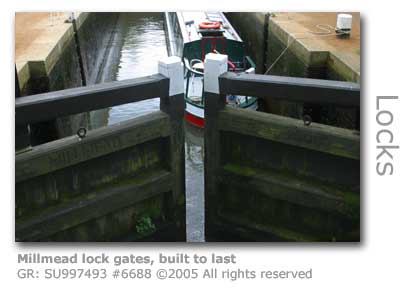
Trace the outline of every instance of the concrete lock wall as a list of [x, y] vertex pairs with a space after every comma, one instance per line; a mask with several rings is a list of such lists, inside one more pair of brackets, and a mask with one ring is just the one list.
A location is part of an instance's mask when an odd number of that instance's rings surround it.
[[[106, 57], [115, 46], [110, 46], [110, 40], [115, 36], [115, 26], [119, 13], [78, 13], [76, 17], [76, 25], [78, 33], [76, 41], [74, 28], [71, 23], [64, 24], [64, 19], [60, 17], [58, 21], [62, 27], [60, 35], [52, 36], [47, 41], [51, 43], [52, 49], [48, 52], [42, 52], [40, 57], [36, 56], [29, 56], [24, 65], [17, 64], [17, 68], [22, 96], [76, 87], [83, 85], [84, 81], [81, 75], [80, 61], [83, 65], [84, 77], [87, 85], [95, 84], [105, 79], [103, 69]], [[90, 124], [89, 113], [84, 113], [56, 119], [58, 120], [39, 123], [30, 126], [32, 144], [36, 145], [45, 142], [74, 134], [81, 127], [86, 127]], [[77, 48], [79, 44], [80, 57]]]
[[[335, 27], [336, 13], [323, 13], [306, 17], [301, 13], [292, 13], [259, 13], [235, 12], [226, 14], [232, 24], [246, 43], [247, 53], [254, 59], [257, 66], [256, 72], [263, 75], [274, 62], [275, 64], [267, 73], [271, 75], [276, 75], [345, 81], [360, 82], [360, 62], [359, 57], [360, 53], [359, 42], [360, 33], [359, 22], [359, 13], [355, 13], [352, 40], [344, 40], [353, 44], [346, 46], [341, 39], [327, 45], [325, 37], [317, 37], [318, 33], [326, 31], [315, 26], [324, 23]], [[351, 129], [359, 128], [359, 116], [357, 111], [338, 107], [313, 105], [282, 101], [268, 101], [263, 104], [267, 112], [291, 117], [299, 119], [303, 114], [308, 114], [313, 117], [313, 121]], [[317, 31], [316, 35], [311, 36], [310, 31]], [[339, 53], [347, 48], [349, 50], [344, 54]]]

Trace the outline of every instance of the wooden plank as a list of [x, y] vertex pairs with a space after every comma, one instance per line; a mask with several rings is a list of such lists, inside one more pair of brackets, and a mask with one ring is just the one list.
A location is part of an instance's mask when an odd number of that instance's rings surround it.
[[241, 190], [248, 189], [264, 194], [271, 198], [290, 202], [299, 205], [311, 208], [315, 208], [331, 212], [336, 212], [353, 219], [359, 217], [359, 205], [360, 199], [359, 194], [340, 190], [330, 185], [320, 184], [311, 180], [303, 180], [295, 176], [283, 175], [278, 172], [269, 171], [228, 164], [219, 170], [219, 174], [218, 181], [229, 186], [234, 186]]
[[222, 235], [214, 235], [217, 237], [223, 237], [227, 234], [230, 239], [226, 240], [235, 242], [239, 241], [254, 242], [316, 242], [322, 241], [329, 242], [330, 240], [321, 239], [312, 235], [308, 235], [300, 231], [296, 231], [276, 225], [264, 225], [261, 223], [253, 223], [243, 220], [240, 216], [229, 213], [221, 213], [218, 218], [212, 224], [216, 230], [224, 231]]
[[[205, 147], [204, 170], [205, 216], [206, 223], [211, 224], [213, 219], [217, 217], [218, 194], [217, 183], [217, 171], [220, 165], [221, 145], [220, 132], [218, 122], [219, 113], [225, 106], [225, 97], [220, 95], [219, 86], [219, 76], [227, 71], [228, 65], [227, 55], [222, 55], [209, 53], [206, 56], [204, 64], [205, 68], [204, 85], [204, 97], [205, 101], [204, 110], [205, 117], [204, 140]], [[211, 235], [211, 225], [205, 225], [205, 236]]]
[[73, 165], [77, 164], [84, 161], [102, 156], [131, 146], [143, 143], [150, 140], [161, 137], [169, 136], [170, 132], [169, 116], [159, 110], [153, 113], [146, 115], [118, 124], [89, 131], [85, 138], [81, 139], [77, 136], [73, 136], [62, 139], [34, 147], [29, 151], [16, 155], [15, 169], [15, 179], [16, 183], [37, 176], [41, 175]]
[[[216, 216], [218, 202], [217, 171], [220, 165], [221, 146], [220, 143], [220, 133], [218, 119], [220, 111], [226, 106], [219, 94], [205, 92], [205, 118], [204, 141], [205, 146], [204, 167], [204, 173], [205, 209], [205, 219], [206, 223], [211, 223]], [[211, 235], [212, 233], [210, 225], [205, 225], [205, 235]]]
[[17, 151], [30, 147], [30, 136], [29, 129], [27, 124], [22, 124], [18, 125], [15, 125], [15, 150]]
[[172, 193], [171, 198], [166, 202], [165, 207], [166, 213], [170, 222], [176, 222], [181, 235], [186, 239], [186, 213], [185, 170], [185, 147], [184, 118], [185, 111], [184, 88], [184, 72], [182, 63], [179, 57], [172, 56], [159, 61], [158, 68], [158, 72], [169, 78], [169, 86], [162, 89], [166, 89], [161, 96], [160, 101], [160, 109], [169, 115], [170, 125], [170, 148], [168, 153], [170, 165], [170, 170], [173, 176]]
[[233, 132], [265, 139], [304, 148], [327, 153], [347, 158], [356, 159], [360, 159], [360, 136], [355, 131], [314, 123], [309, 126], [305, 126], [303, 121], [291, 118], [270, 114], [234, 108], [234, 109], [226, 107], [220, 114], [219, 119], [219, 126], [221, 130]]
[[163, 91], [162, 88], [168, 88], [169, 84], [168, 79], [159, 74], [133, 79], [112, 82], [51, 92], [42, 94], [27, 96], [16, 99], [15, 106], [16, 115], [15, 120], [17, 124], [31, 123], [50, 120], [60, 117], [114, 106], [143, 100], [160, 96]]
[[160, 109], [169, 115], [170, 131], [170, 162], [172, 174], [174, 175], [173, 180], [174, 180], [172, 194], [173, 192], [172, 201], [169, 207], [169, 213], [175, 216], [176, 209], [175, 211], [174, 205], [183, 198], [185, 202], [185, 199], [185, 146], [184, 117], [185, 100], [184, 102], [184, 93], [168, 97], [161, 97]]
[[80, 224], [135, 204], [153, 196], [169, 191], [172, 187], [172, 174], [163, 170], [158, 170], [147, 177], [134, 181], [128, 179], [128, 183], [103, 189], [83, 196], [66, 204], [58, 206], [48, 209], [41, 214], [25, 220], [16, 221], [16, 241], [36, 241], [52, 235], [60, 231], [65, 230]]
[[337, 81], [314, 79], [252, 74], [238, 73], [229, 72], [219, 77], [220, 87], [220, 92], [224, 94], [229, 94], [249, 96], [253, 96], [268, 99], [282, 99], [287, 101], [291, 101], [318, 104], [328, 104], [342, 106], [351, 106], [353, 107], [360, 106], [360, 85], [356, 83]]

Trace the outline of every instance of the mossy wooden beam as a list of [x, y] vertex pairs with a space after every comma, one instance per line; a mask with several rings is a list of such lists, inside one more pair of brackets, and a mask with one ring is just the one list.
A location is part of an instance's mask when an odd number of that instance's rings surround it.
[[350, 130], [314, 123], [308, 126], [304, 125], [303, 121], [291, 118], [270, 114], [239, 109], [229, 109], [228, 107], [220, 112], [218, 125], [221, 130], [234, 132], [270, 140], [312, 150], [328, 153], [334, 155], [358, 160], [360, 157], [360, 136], [355, 132]]
[[134, 102], [140, 101], [161, 96], [164, 90], [168, 88], [168, 79], [161, 74], [154, 75], [132, 79], [98, 84], [85, 87], [80, 87], [41, 94], [22, 97], [22, 98], [16, 101], [15, 106], [16, 116], [15, 120], [17, 124], [31, 123], [51, 120], [62, 116], [66, 116], [109, 107]]
[[[228, 234], [235, 242], [237, 238], [243, 241], [262, 242], [307, 242], [330, 241], [330, 238], [318, 237], [313, 235], [309, 235], [301, 232], [275, 225], [265, 225], [258, 223], [247, 221], [236, 215], [227, 213], [221, 213], [218, 219], [212, 223], [213, 229], [223, 231], [222, 234]], [[215, 235], [215, 237], [223, 237], [223, 235]], [[233, 241], [228, 238], [227, 241]]]
[[15, 179], [16, 183], [41, 175], [67, 167], [94, 158], [109, 154], [156, 138], [169, 136], [170, 132], [169, 116], [160, 111], [150, 114], [135, 118], [126, 122], [117, 124], [112, 126], [89, 131], [85, 138], [81, 139], [76, 136], [69, 137], [34, 147], [29, 151], [16, 155], [16, 162]]
[[356, 83], [328, 80], [282, 76], [278, 76], [255, 74], [235, 73], [229, 72], [219, 76], [220, 88], [220, 92], [224, 94], [230, 94], [248, 96], [253, 96], [268, 99], [276, 99], [288, 101], [309, 103], [316, 104], [327, 104], [339, 106], [356, 107], [360, 107], [360, 85]]
[[227, 184], [229, 186], [235, 186], [243, 190], [247, 188], [266, 195], [271, 198], [290, 202], [299, 205], [311, 208], [316, 208], [330, 212], [335, 212], [353, 219], [359, 218], [360, 204], [360, 196], [351, 192], [342, 190], [334, 186], [316, 182], [312, 180], [301, 179], [295, 176], [284, 175], [279, 172], [275, 172], [235, 165], [229, 164], [220, 170], [219, 183]]
[[120, 183], [114, 185], [82, 196], [68, 203], [56, 206], [43, 211], [39, 214], [25, 219], [17, 219], [16, 224], [16, 241], [37, 241], [43, 239], [61, 231], [100, 217], [115, 211], [132, 205], [151, 197], [171, 190], [172, 186], [172, 174], [163, 170], [158, 170], [149, 174]]

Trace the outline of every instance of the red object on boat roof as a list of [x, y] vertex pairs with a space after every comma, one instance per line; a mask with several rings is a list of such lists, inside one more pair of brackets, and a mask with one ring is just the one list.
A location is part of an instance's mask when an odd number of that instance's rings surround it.
[[201, 29], [219, 29], [221, 26], [220, 22], [206, 21], [205, 21], [201, 23], [200, 22], [199, 27]]

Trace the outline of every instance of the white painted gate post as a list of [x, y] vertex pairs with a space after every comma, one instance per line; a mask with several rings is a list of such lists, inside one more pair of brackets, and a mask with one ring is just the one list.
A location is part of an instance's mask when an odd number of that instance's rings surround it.
[[172, 197], [166, 209], [168, 214], [168, 218], [170, 222], [175, 225], [175, 238], [181, 241], [186, 241], [186, 213], [185, 204], [186, 200], [185, 195], [185, 137], [183, 124], [185, 104], [184, 97], [184, 79], [183, 66], [180, 57], [172, 56], [161, 59], [158, 63], [158, 72], [169, 79], [168, 93], [164, 93], [160, 99], [160, 110], [169, 115], [170, 123], [170, 157], [171, 171], [173, 176], [172, 189]]

